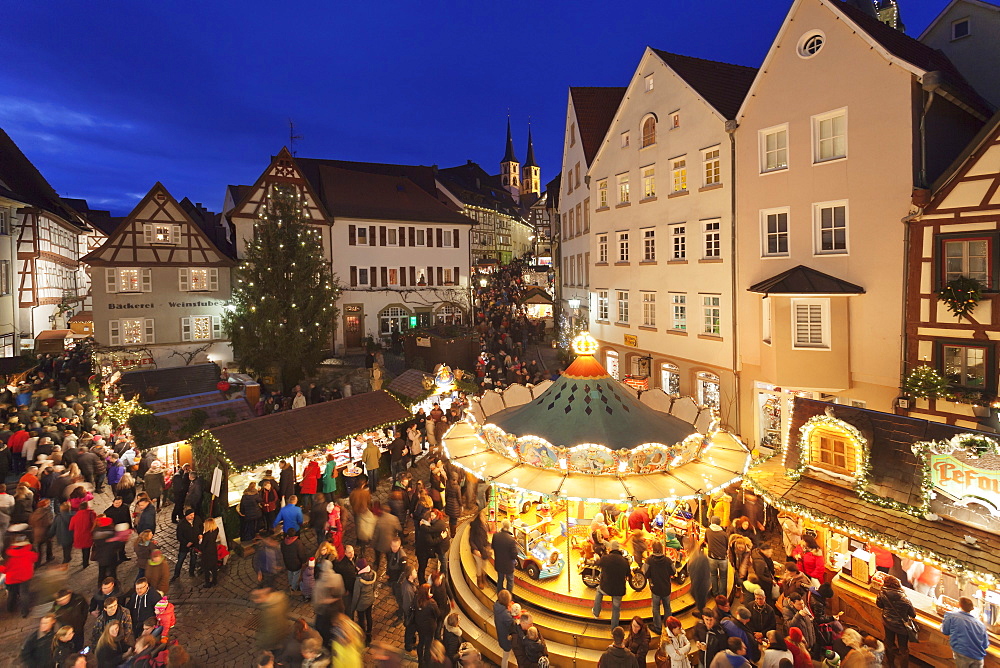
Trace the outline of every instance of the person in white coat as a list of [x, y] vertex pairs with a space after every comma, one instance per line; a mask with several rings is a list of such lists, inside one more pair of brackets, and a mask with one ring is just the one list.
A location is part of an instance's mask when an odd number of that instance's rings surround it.
[[685, 633], [681, 623], [676, 617], [670, 616], [665, 621], [660, 647], [655, 657], [656, 666], [666, 668], [690, 668], [690, 661], [688, 657], [693, 648]]

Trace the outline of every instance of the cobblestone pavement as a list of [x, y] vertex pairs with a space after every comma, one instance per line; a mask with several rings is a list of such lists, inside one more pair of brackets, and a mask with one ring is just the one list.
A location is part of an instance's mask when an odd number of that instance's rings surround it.
[[[177, 623], [172, 636], [180, 642], [200, 666], [224, 667], [249, 666], [255, 654], [256, 610], [248, 595], [257, 583], [250, 556], [240, 558], [233, 555], [220, 572], [219, 583], [213, 588], [205, 589], [200, 575], [188, 578], [186, 566], [180, 579], [170, 584], [169, 597], [176, 609]], [[403, 627], [394, 618], [397, 606], [383, 574], [377, 591], [373, 619], [373, 641], [403, 647]], [[18, 666], [17, 654], [25, 638], [37, 625], [38, 612], [24, 619], [0, 606], [0, 666]], [[97, 566], [93, 563], [85, 570], [81, 570], [80, 551], [74, 550], [71, 563], [65, 573], [69, 586], [90, 598], [97, 589]], [[159, 511], [156, 539], [173, 565], [177, 552], [175, 525], [170, 522], [170, 505]], [[300, 592], [290, 593], [290, 616], [312, 622], [313, 612], [310, 604], [304, 601]], [[133, 559], [119, 566], [118, 575], [124, 587], [131, 587], [137, 576], [137, 563]], [[413, 531], [410, 525], [404, 545], [410, 563], [417, 563], [413, 553]], [[316, 548], [315, 534], [307, 528], [302, 538], [309, 554]], [[345, 516], [345, 543], [352, 542], [355, 530], [348, 511]], [[417, 476], [427, 479], [429, 462], [426, 456], [414, 469]], [[93, 504], [94, 509], [101, 510], [110, 505], [111, 497], [106, 491]], [[382, 481], [376, 498], [386, 499], [388, 491], [388, 481]], [[277, 579], [287, 590], [287, 580], [280, 573]], [[414, 653], [404, 665], [416, 666]], [[89, 621], [86, 632], [89, 639], [90, 627]], [[374, 556], [369, 549], [369, 562]], [[431, 559], [431, 569], [437, 563]], [[128, 547], [128, 556], [134, 556]]]

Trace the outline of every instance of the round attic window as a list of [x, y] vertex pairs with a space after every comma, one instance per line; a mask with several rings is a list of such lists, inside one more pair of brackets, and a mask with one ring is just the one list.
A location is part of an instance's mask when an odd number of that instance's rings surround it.
[[810, 58], [820, 51], [825, 42], [825, 35], [820, 31], [809, 31], [800, 40], [798, 47], [798, 52], [801, 57], [806, 58]]

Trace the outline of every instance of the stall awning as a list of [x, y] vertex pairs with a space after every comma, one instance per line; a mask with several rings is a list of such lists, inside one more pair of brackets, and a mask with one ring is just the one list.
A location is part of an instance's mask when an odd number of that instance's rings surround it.
[[[905, 543], [919, 550], [929, 552], [941, 565], [957, 564], [959, 568], [986, 574], [1000, 574], [1000, 536], [984, 530], [945, 519], [934, 521], [865, 501], [851, 490], [835, 484], [803, 475], [798, 480], [788, 477], [781, 456], [777, 456], [752, 469], [747, 478], [750, 485], [762, 494], [766, 501], [780, 509], [803, 515], [842, 533], [863, 538], [877, 534], [877, 542], [890, 550], [901, 549]], [[976, 547], [971, 547], [965, 543], [965, 536], [976, 538]]]
[[409, 411], [386, 391], [382, 390], [312, 405], [263, 417], [214, 428], [210, 432], [229, 461], [238, 468], [246, 468], [340, 441], [347, 437], [387, 425], [401, 423], [411, 417]]
[[73, 337], [73, 332], [69, 329], [62, 329], [58, 330], [45, 330], [40, 332], [34, 339], [37, 341], [64, 339], [68, 339]]

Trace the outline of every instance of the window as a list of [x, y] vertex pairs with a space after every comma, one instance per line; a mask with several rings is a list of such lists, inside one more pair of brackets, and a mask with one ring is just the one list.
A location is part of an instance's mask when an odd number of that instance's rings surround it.
[[762, 300], [762, 340], [766, 343], [771, 344], [772, 316], [772, 307], [771, 300], [766, 294]]
[[619, 357], [617, 351], [608, 351], [606, 354], [605, 367], [609, 375], [616, 380], [619, 380]]
[[654, 115], [648, 115], [642, 123], [642, 138], [641, 147], [643, 148], [654, 145], [656, 142], [656, 119]]
[[585, 287], [589, 287], [589, 276], [590, 256], [590, 252], [586, 252], [583, 257], [584, 257], [583, 261], [584, 285]]
[[218, 290], [218, 268], [181, 268], [179, 271], [179, 289], [183, 292], [209, 292]]
[[617, 176], [618, 194], [618, 203], [620, 204], [630, 202], [629, 179], [629, 174], [625, 173]]
[[580, 164], [581, 163], [577, 162], [574, 168], [575, 180], [575, 188], [579, 188], [581, 184], [580, 173]]
[[588, 233], [590, 229], [590, 221], [589, 217], [590, 199], [585, 197], [583, 204], [583, 232]]
[[847, 207], [845, 202], [835, 204], [820, 204], [814, 205], [814, 213], [816, 233], [816, 252], [822, 254], [839, 254], [847, 252]]
[[600, 208], [606, 208], [609, 206], [608, 201], [608, 184], [606, 179], [598, 182], [599, 199], [599, 203]]
[[180, 225], [155, 223], [148, 223], [143, 225], [144, 241], [146, 244], [169, 245], [177, 245], [180, 241]]
[[605, 321], [609, 320], [609, 291], [605, 290], [599, 290], [597, 293], [597, 319]]
[[822, 162], [846, 157], [847, 131], [847, 117], [846, 110], [839, 110], [831, 113], [813, 117], [814, 162]]
[[583, 218], [583, 210], [581, 204], [577, 204], [575, 208], [575, 221], [574, 232], [575, 236], [582, 234]]
[[943, 374], [950, 385], [972, 388], [982, 388], [986, 387], [987, 351], [986, 347], [947, 344], [942, 347], [943, 367]]
[[789, 255], [788, 209], [761, 211], [762, 231], [762, 255], [766, 257], [779, 257]]
[[768, 172], [788, 168], [787, 125], [781, 127], [760, 131], [761, 167], [761, 172]]
[[573, 238], [576, 225], [575, 216], [575, 209], [570, 209], [568, 213], [565, 237], [567, 239]]
[[620, 138], [621, 148], [628, 148], [630, 141], [629, 136], [629, 132], [622, 132]]
[[671, 293], [671, 309], [672, 313], [671, 324], [671, 329], [678, 331], [687, 331], [686, 320], [686, 294]]
[[359, 226], [357, 229], [357, 245], [369, 245], [368, 236], [368, 228], [365, 226]]
[[702, 295], [704, 316], [703, 327], [703, 333], [708, 335], [721, 336], [721, 297], [717, 295]]
[[197, 316], [185, 317], [181, 319], [181, 335], [182, 341], [204, 341], [222, 338], [222, 331], [221, 320], [220, 316], [205, 315]]
[[793, 348], [803, 348], [826, 349], [830, 348], [829, 339], [829, 300], [823, 299], [798, 299], [792, 301]]
[[656, 292], [642, 292], [642, 302], [643, 306], [642, 321], [642, 325], [649, 327], [656, 327], [656, 317], [655, 313], [656, 309]]
[[642, 169], [643, 198], [647, 199], [655, 197], [655, 168], [651, 166]]
[[665, 393], [676, 396], [680, 394], [680, 373], [678, 365], [670, 363], [663, 363], [661, 366], [661, 388]]
[[721, 221], [715, 220], [713, 221], [708, 221], [704, 223], [704, 233], [705, 247], [704, 258], [717, 258], [721, 257]]
[[643, 240], [643, 261], [648, 262], [656, 261], [656, 249], [655, 228], [649, 228], [642, 230]]
[[616, 293], [616, 297], [618, 312], [618, 318], [617, 322], [625, 324], [629, 323], [629, 295], [628, 291], [617, 290]]
[[572, 168], [566, 172], [567, 194], [571, 194], [573, 190], [573, 183]]
[[806, 58], [810, 58], [820, 51], [825, 41], [825, 34], [821, 31], [811, 31], [804, 34], [799, 42], [798, 51], [800, 57]]
[[811, 433], [809, 447], [810, 454], [809, 458], [812, 465], [839, 473], [845, 473], [850, 474], [856, 472], [856, 454], [852, 439], [844, 432], [835, 427], [823, 427], [814, 429]]
[[686, 225], [675, 225], [671, 227], [672, 249], [672, 260], [686, 260]]
[[671, 129], [678, 129], [680, 126], [680, 115], [678, 110], [670, 114], [671, 122]]
[[703, 151], [704, 167], [704, 186], [716, 185], [721, 183], [720, 148], [714, 148]]
[[687, 179], [686, 160], [684, 157], [672, 160], [672, 168], [671, 172], [672, 178], [672, 192], [682, 192], [687, 190]]
[[718, 375], [707, 372], [700, 372], [697, 377], [698, 381], [698, 395], [699, 402], [702, 406], [720, 408], [720, 379]]
[[618, 262], [629, 262], [629, 232], [617, 232], [618, 246]]
[[945, 237], [940, 240], [942, 260], [942, 269], [943, 285], [960, 277], [967, 277], [976, 279], [989, 288], [995, 287], [992, 277], [993, 266], [991, 261], [995, 237], [949, 238]]
[[8, 210], [4, 209], [0, 209], [0, 235], [9, 235], [10, 231], [9, 220], [9, 214]]
[[148, 344], [154, 343], [154, 320], [150, 318], [141, 318], [137, 319], [109, 320], [109, 345], [114, 346]]
[[645, 91], [648, 92], [652, 91], [654, 88], [654, 80], [653, 75], [647, 75], [644, 80], [645, 82]]
[[608, 262], [608, 234], [602, 234], [598, 236], [598, 262], [604, 264]]
[[394, 227], [388, 227], [386, 231], [386, 246], [398, 246], [398, 241], [397, 237], [398, 229]]
[[435, 324], [442, 325], [460, 325], [463, 320], [463, 313], [461, 308], [453, 304], [444, 304], [438, 308], [435, 314]]
[[140, 269], [136, 268], [131, 268], [127, 269], [118, 269], [118, 287], [117, 292], [121, 293], [134, 292], [141, 292], [140, 273]]
[[[389, 286], [396, 286], [400, 285], [399, 270], [395, 268], [388, 268], [387, 277]], [[450, 282], [450, 269], [445, 269], [445, 283]]]
[[358, 269], [358, 282], [357, 280], [359, 286], [369, 286], [369, 268], [362, 267]]
[[966, 17], [955, 21], [951, 25], [952, 34], [950, 38], [954, 41], [965, 37], [971, 34], [971, 26], [969, 17]]
[[10, 260], [0, 261], [0, 295], [7, 295], [11, 294], [11, 285]]
[[442, 235], [442, 246], [449, 248], [453, 246], [453, 231], [445, 229]]
[[401, 332], [409, 329], [409, 311], [403, 308], [394, 306], [390, 306], [382, 310], [379, 314], [379, 318], [380, 334], [387, 335], [396, 332]]
[[575, 146], [575, 123], [571, 123], [569, 130], [569, 137], [570, 147]]

